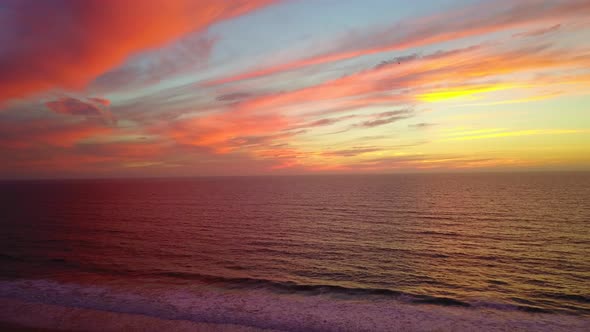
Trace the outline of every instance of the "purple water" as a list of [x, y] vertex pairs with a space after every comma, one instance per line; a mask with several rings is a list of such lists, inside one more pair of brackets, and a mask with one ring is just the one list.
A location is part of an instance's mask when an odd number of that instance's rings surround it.
[[[455, 310], [465, 317], [493, 309], [499, 315], [528, 315], [532, 317], [575, 317], [586, 322], [590, 314], [590, 173], [532, 173], [528, 174], [371, 175], [268, 177], [235, 177], [172, 179], [19, 181], [0, 183], [2, 205], [0, 243], [0, 297], [50, 304], [153, 316], [162, 318], [238, 324], [288, 330], [342, 330], [327, 321], [347, 321], [346, 312], [372, 318], [374, 325], [346, 325], [352, 330], [386, 330], [393, 313], [408, 310], [416, 315], [434, 310]], [[298, 316], [310, 310], [310, 306], [323, 313], [307, 325]], [[288, 319], [279, 313], [289, 311]]]

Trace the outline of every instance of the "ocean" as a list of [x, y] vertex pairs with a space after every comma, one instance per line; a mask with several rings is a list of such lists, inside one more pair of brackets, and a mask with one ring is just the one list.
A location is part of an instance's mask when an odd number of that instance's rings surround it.
[[[303, 176], [219, 177], [159, 179], [47, 180], [0, 182], [0, 298], [61, 307], [64, 312], [80, 308], [103, 312], [144, 315], [158, 319], [226, 324], [290, 331], [351, 331], [513, 329], [520, 330], [590, 330], [590, 173], [492, 173], [482, 174], [317, 175]], [[21, 322], [34, 321], [36, 317], [21, 317]]]

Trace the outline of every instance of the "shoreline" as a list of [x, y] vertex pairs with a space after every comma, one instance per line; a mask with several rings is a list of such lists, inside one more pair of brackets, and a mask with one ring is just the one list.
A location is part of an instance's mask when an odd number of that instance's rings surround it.
[[[150, 331], [207, 332], [280, 332], [279, 330], [263, 329], [233, 324], [221, 324], [187, 321], [189, 320], [167, 320], [138, 314], [120, 313], [92, 309], [78, 308], [49, 304], [29, 302], [14, 299], [0, 298], [0, 331], [29, 332], [98, 332], [141, 331], [146, 332]], [[34, 317], [28, 320], [26, 317]]]
[[[0, 297], [0, 330], [22, 332], [84, 332], [149, 331], [246, 332], [298, 331], [302, 330], [319, 331], [389, 331], [393, 330], [414, 331], [506, 331], [510, 330], [543, 332], [558, 331], [587, 331], [588, 318], [537, 313], [514, 312], [510, 313], [494, 310], [476, 310], [465, 308], [438, 307], [434, 305], [415, 306], [411, 305], [401, 305], [391, 308], [372, 306], [373, 310], [387, 310], [391, 314], [386, 322], [380, 322], [369, 312], [361, 310], [353, 304], [340, 312], [340, 316], [335, 316], [314, 305], [307, 311], [299, 311], [294, 307], [272, 314], [264, 312], [261, 318], [269, 324], [277, 320], [298, 322], [294, 325], [285, 325], [265, 328], [252, 325], [226, 324], [221, 322], [236, 317], [230, 313], [225, 316], [214, 315], [218, 322], [212, 323], [178, 319], [169, 319], [141, 314], [118, 312], [65, 305], [33, 302], [12, 298]], [[323, 319], [323, 323], [311, 322]]]
[[84, 332], [82, 331], [61, 330], [57, 329], [51, 329], [35, 327], [30, 327], [19, 324], [9, 323], [11, 322], [0, 321], [0, 331], [15, 332]]

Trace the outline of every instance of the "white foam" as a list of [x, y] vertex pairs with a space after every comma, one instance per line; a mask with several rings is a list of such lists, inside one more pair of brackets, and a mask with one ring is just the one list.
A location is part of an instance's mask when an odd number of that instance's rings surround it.
[[165, 320], [143, 315], [127, 314], [103, 311], [27, 302], [18, 300], [0, 298], [0, 321], [11, 323], [33, 328], [45, 328], [69, 331], [110, 332], [127, 331], [143, 331], [208, 332], [268, 332], [272, 331], [243, 326], [228, 324], [214, 324], [202, 323], [180, 320]]
[[[62, 311], [55, 319], [65, 315], [75, 323], [77, 316], [70, 313], [82, 309], [122, 314], [118, 319], [125, 320], [128, 314], [148, 316], [154, 319], [236, 325], [290, 331], [389, 331], [394, 330], [417, 331], [503, 331], [507, 330], [530, 331], [587, 331], [590, 324], [590, 319], [586, 317], [515, 311], [498, 310], [493, 308], [462, 308], [431, 305], [414, 305], [392, 300], [362, 300], [340, 299], [328, 296], [281, 295], [261, 290], [225, 290], [194, 286], [168, 285], [139, 281], [122, 283], [113, 281], [91, 286], [73, 283], [63, 283], [47, 280], [0, 281], [0, 297], [35, 303], [49, 304], [60, 307]], [[18, 316], [20, 311], [5, 305], [0, 311], [2, 317], [9, 315]], [[27, 323], [32, 320], [31, 316], [22, 314], [18, 322]], [[94, 325], [81, 330], [93, 330]], [[92, 320], [96, 325], [101, 320]]]

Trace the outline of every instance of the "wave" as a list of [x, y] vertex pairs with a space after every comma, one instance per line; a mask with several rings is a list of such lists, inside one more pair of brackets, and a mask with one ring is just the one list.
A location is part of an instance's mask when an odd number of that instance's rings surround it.
[[540, 296], [557, 299], [560, 300], [565, 300], [586, 304], [590, 304], [590, 296], [578, 294], [567, 294], [547, 293], [541, 293]]
[[237, 278], [213, 276], [201, 274], [177, 272], [160, 272], [153, 275], [201, 281], [210, 284], [218, 284], [230, 289], [264, 289], [279, 293], [295, 293], [305, 295], [341, 295], [353, 297], [383, 296], [388, 297], [393, 297], [406, 302], [428, 304], [433, 304], [447, 306], [456, 306], [469, 307], [470, 304], [453, 298], [414, 294], [404, 292], [395, 290], [380, 288], [357, 288], [322, 284], [318, 285], [300, 284], [289, 281], [278, 281], [262, 279], [248, 278]]
[[[31, 308], [38, 304], [49, 305], [55, 314], [53, 319], [63, 321], [64, 317], [69, 317], [79, 324], [80, 310], [86, 310], [84, 317], [105, 315], [104, 313], [116, 313], [108, 321], [122, 320], [121, 326], [128, 326], [129, 314], [153, 317], [159, 320], [173, 320], [179, 324], [183, 321], [222, 324], [233, 324], [264, 329], [273, 329], [287, 331], [343, 331], [438, 330], [444, 331], [463, 330], [493, 331], [498, 330], [540, 331], [566, 330], [571, 331], [584, 331], [590, 321], [584, 317], [538, 313], [534, 314], [516, 310], [495, 312], [492, 304], [488, 303], [485, 311], [453, 305], [444, 309], [427, 299], [421, 302], [406, 303], [395, 300], [362, 298], [352, 300], [338, 297], [285, 295], [259, 290], [239, 291], [166, 284], [161, 282], [149, 283], [140, 280], [128, 281], [124, 284], [66, 283], [49, 280], [20, 280], [16, 281], [0, 281], [0, 316], [6, 316], [14, 313], [23, 323], [37, 319], [39, 315], [28, 313], [22, 308]], [[30, 303], [26, 305], [10, 304], [13, 300]], [[351, 291], [330, 287], [331, 291]], [[101, 322], [97, 317], [88, 321]], [[97, 330], [96, 324], [87, 330]], [[435, 303], [445, 302], [439, 298]], [[175, 328], [169, 325], [168, 330]]]
[[[590, 301], [588, 296], [576, 294], [542, 293], [534, 294], [533, 298], [539, 299], [539, 303], [532, 302], [517, 298], [510, 299], [510, 303], [503, 303], [487, 302], [479, 300], [455, 298], [454, 297], [415, 293], [393, 289], [376, 287], [361, 287], [319, 283], [318, 284], [300, 283], [291, 281], [244, 277], [229, 277], [189, 272], [161, 271], [146, 273], [135, 271], [116, 269], [107, 269], [103, 266], [84, 265], [80, 268], [80, 263], [58, 256], [35, 260], [35, 262], [53, 265], [58, 265], [62, 268], [72, 268], [85, 271], [89, 273], [125, 279], [141, 278], [172, 279], [191, 281], [226, 289], [235, 290], [264, 290], [279, 294], [294, 294], [312, 296], [318, 295], [343, 298], [360, 299], [391, 299], [410, 304], [425, 304], [452, 307], [490, 308], [507, 311], [513, 310], [538, 313], [562, 313], [588, 315], [590, 311], [587, 305]], [[17, 263], [27, 261], [24, 257], [6, 254], [0, 254], [0, 260]], [[504, 285], [508, 283], [498, 280], [488, 280], [489, 284]], [[17, 276], [9, 273], [2, 278], [10, 280]]]
[[[281, 294], [296, 294], [314, 296], [320, 295], [327, 296], [346, 297], [360, 299], [373, 298], [392, 298], [401, 302], [417, 304], [427, 304], [443, 306], [490, 308], [507, 311], [514, 310], [537, 313], [557, 313], [562, 311], [543, 308], [537, 306], [533, 303], [522, 304], [523, 299], [514, 299], [521, 304], [512, 304], [478, 300], [466, 301], [448, 297], [419, 294], [412, 293], [389, 289], [379, 288], [346, 287], [337, 285], [315, 284], [316, 285], [302, 284], [290, 281], [281, 281], [251, 278], [239, 278], [223, 277], [192, 273], [176, 272], [160, 272], [151, 275], [161, 277], [171, 277], [181, 279], [198, 281], [211, 285], [217, 285], [229, 289], [261, 289]], [[587, 297], [572, 295], [561, 295], [562, 298], [586, 303]], [[569, 307], [575, 311], [586, 311], [581, 307]]]
[[[442, 306], [481, 308], [489, 308], [507, 311], [520, 311], [534, 313], [562, 313], [578, 315], [590, 314], [590, 310], [580, 306], [573, 305], [551, 308], [541, 307], [537, 304], [520, 298], [513, 298], [511, 303], [505, 303], [472, 299], [465, 300], [444, 296], [439, 296], [413, 293], [391, 289], [381, 288], [347, 287], [339, 285], [323, 284], [302, 284], [291, 281], [283, 281], [243, 277], [225, 277], [194, 273], [182, 272], [157, 272], [148, 275], [158, 277], [169, 277], [179, 279], [197, 281], [210, 285], [228, 289], [259, 290], [264, 290], [279, 294], [295, 294], [311, 296], [327, 296], [356, 299], [390, 299], [411, 304], [426, 304]], [[590, 303], [590, 298], [582, 295], [568, 294], [539, 294], [536, 298], [552, 298], [560, 300], [567, 300], [583, 304]], [[490, 280], [491, 283], [502, 284], [508, 284], [502, 281]]]

